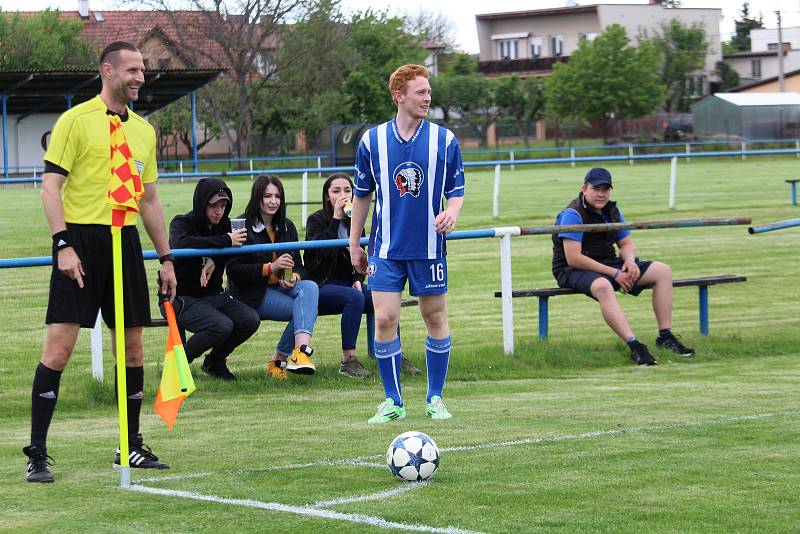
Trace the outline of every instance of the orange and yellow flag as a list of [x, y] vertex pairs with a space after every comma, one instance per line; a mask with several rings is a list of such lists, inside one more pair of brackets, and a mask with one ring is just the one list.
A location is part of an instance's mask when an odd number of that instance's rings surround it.
[[141, 177], [133, 159], [132, 154], [124, 134], [120, 117], [116, 115], [109, 115], [110, 125], [110, 146], [111, 168], [108, 192], [108, 203], [113, 204], [111, 227], [121, 227], [134, 221], [138, 214], [138, 202], [142, 197], [144, 193]]
[[172, 429], [183, 401], [196, 389], [182, 343], [171, 301], [165, 301], [164, 308], [168, 325], [168, 334], [163, 368], [160, 386], [156, 394], [155, 410], [164, 420], [169, 428]]

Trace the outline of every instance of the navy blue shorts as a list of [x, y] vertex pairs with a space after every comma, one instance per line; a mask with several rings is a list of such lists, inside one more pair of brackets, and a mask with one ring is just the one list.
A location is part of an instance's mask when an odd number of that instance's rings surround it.
[[[610, 276], [595, 271], [579, 269], [568, 267], [560, 274], [557, 280], [558, 286], [564, 288], [569, 288], [574, 289], [594, 299], [590, 287], [594, 281], [599, 278], [605, 278], [611, 283], [615, 291], [620, 290], [621, 286]], [[647, 260], [636, 258], [636, 263], [640, 271], [640, 278], [644, 275], [652, 262]], [[602, 264], [618, 269], [622, 267], [623, 261], [618, 258], [601, 261]], [[635, 284], [628, 294], [638, 296], [642, 291], [648, 287]]]

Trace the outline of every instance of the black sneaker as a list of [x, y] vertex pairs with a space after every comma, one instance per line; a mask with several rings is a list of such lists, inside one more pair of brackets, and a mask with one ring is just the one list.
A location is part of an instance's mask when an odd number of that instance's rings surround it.
[[687, 348], [679, 341], [677, 337], [670, 332], [663, 335], [660, 335], [656, 338], [655, 343], [657, 347], [666, 349], [671, 351], [674, 353], [684, 357], [690, 357], [695, 354], [695, 350], [692, 348]]
[[30, 445], [23, 448], [23, 452], [28, 458], [26, 478], [28, 482], [41, 483], [53, 483], [54, 479], [50, 471], [48, 466], [51, 465], [52, 458], [47, 455], [46, 449], [37, 445]]
[[401, 353], [401, 371], [404, 371], [412, 376], [416, 376], [420, 374], [420, 370], [408, 359]]
[[650, 352], [647, 346], [635, 340], [631, 350], [631, 357], [635, 363], [636, 363], [640, 366], [653, 366], [657, 365], [657, 362]]
[[[169, 469], [169, 465], [159, 461], [158, 458], [147, 445], [143, 444], [143, 439], [141, 434], [137, 434], [133, 442], [129, 446], [129, 463], [131, 468], [150, 469]], [[118, 448], [114, 460], [114, 465], [120, 465], [120, 452]]]
[[206, 356], [202, 365], [201, 370], [210, 376], [225, 381], [235, 381], [236, 377], [227, 367], [225, 359], [220, 359], [210, 356]]

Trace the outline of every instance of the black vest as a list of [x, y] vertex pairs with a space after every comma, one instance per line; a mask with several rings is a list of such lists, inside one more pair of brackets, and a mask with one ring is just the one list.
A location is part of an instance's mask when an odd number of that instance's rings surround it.
[[[587, 256], [597, 261], [602, 261], [616, 258], [617, 256], [614, 246], [616, 242], [616, 230], [607, 232], [589, 232], [583, 233], [582, 244], [582, 253]], [[616, 202], [609, 201], [603, 209], [603, 214], [598, 213], [586, 206], [582, 192], [573, 200], [564, 209], [574, 209], [580, 216], [583, 224], [603, 224], [609, 222], [615, 223], [620, 221], [620, 213], [616, 206]], [[557, 281], [563, 271], [569, 266], [565, 254], [562, 239], [556, 234], [552, 234], [553, 248], [552, 272]]]

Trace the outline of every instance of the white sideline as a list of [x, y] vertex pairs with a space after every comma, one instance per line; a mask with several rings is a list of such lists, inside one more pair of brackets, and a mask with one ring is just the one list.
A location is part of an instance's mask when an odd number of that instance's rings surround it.
[[131, 485], [127, 490], [151, 494], [177, 497], [194, 500], [290, 513], [307, 516], [365, 524], [379, 528], [404, 530], [405, 531], [438, 533], [447, 534], [481, 534], [477, 532], [450, 527], [442, 528], [416, 524], [408, 524], [390, 521], [377, 517], [358, 514], [349, 514], [307, 506], [294, 506], [277, 503], [264, 502], [248, 499], [233, 499], [201, 494], [192, 492], [154, 488], [138, 485]]
[[324, 508], [353, 503], [384, 499], [396, 496], [428, 485], [429, 481], [421, 482], [407, 482], [395, 488], [367, 495], [347, 497], [325, 501], [320, 501], [307, 505], [314, 508]]
[[[712, 425], [724, 424], [741, 421], [765, 419], [767, 418], [800, 415], [800, 410], [788, 410], [781, 412], [735, 416], [685, 423], [668, 423], [646, 427], [619, 428], [607, 430], [591, 431], [586, 433], [523, 439], [511, 441], [440, 448], [441, 452], [458, 452], [526, 445], [581, 440], [632, 433], [654, 432], [664, 430], [694, 428]], [[324, 460], [299, 464], [230, 470], [144, 478], [133, 480], [134, 484], [146, 482], [155, 482], [196, 478], [224, 474], [232, 474], [236, 475], [269, 471], [343, 465], [372, 467], [386, 469], [385, 464], [372, 462], [368, 460], [382, 459], [385, 455], [372, 455], [340, 460]]]

